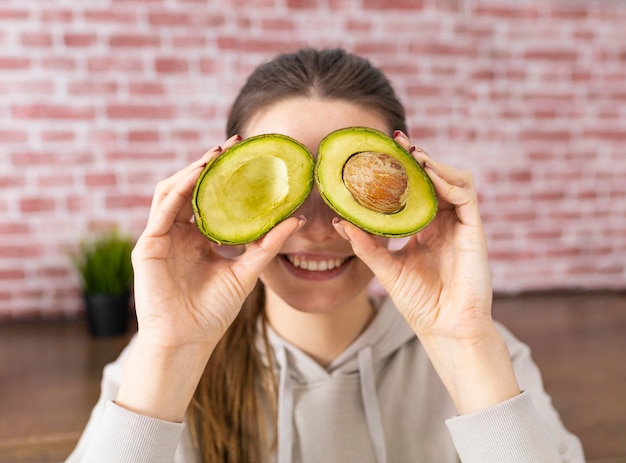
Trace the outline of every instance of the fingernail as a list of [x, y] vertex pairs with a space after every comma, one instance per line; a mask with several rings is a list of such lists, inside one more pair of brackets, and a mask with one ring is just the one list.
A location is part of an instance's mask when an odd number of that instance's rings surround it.
[[414, 145], [413, 145], [409, 148], [409, 152], [412, 153], [415, 151], [416, 151], [417, 147]]
[[402, 131], [398, 130], [395, 130], [393, 136], [394, 134], [394, 138], [401, 136], [403, 136], [404, 135]]
[[423, 165], [423, 168], [431, 171], [438, 176], [439, 175], [438, 173], [432, 166], [429, 162], [425, 161]]
[[242, 140], [242, 139], [241, 135], [237, 134], [234, 135], [234, 140], [238, 142]]
[[350, 240], [347, 234], [346, 234], [344, 226], [341, 223], [341, 219], [340, 219], [336, 217], [332, 219], [332, 223], [339, 235], [343, 238], [348, 241], [350, 241]]

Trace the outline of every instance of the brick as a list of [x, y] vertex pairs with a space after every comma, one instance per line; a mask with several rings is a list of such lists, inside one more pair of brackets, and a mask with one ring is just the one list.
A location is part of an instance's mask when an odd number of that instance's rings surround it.
[[420, 10], [424, 8], [425, 2], [421, 0], [363, 0], [363, 8], [367, 10], [369, 9], [380, 10]]
[[422, 41], [409, 42], [409, 53], [421, 56], [443, 56], [463, 58], [476, 58], [478, 55], [478, 51], [475, 47], [468, 44], [462, 43], [434, 42]]
[[536, 141], [559, 142], [566, 142], [571, 140], [572, 136], [571, 132], [568, 130], [550, 130], [546, 129], [544, 130], [523, 130], [519, 135], [519, 140], [524, 141]]
[[72, 273], [66, 267], [56, 266], [45, 266], [43, 267], [37, 268], [36, 272], [36, 276], [48, 279], [49, 278], [58, 279], [71, 277]]
[[98, 207], [101, 205], [96, 205], [92, 197], [83, 195], [79, 196], [69, 195], [65, 200], [64, 207], [70, 212], [87, 212], [91, 213]]
[[0, 269], [0, 283], [9, 280], [21, 280], [26, 278], [26, 272], [21, 269]]
[[30, 229], [29, 225], [23, 222], [16, 222], [4, 221], [0, 223], [0, 235], [21, 235], [29, 233]]
[[354, 49], [355, 53], [367, 56], [376, 55], [393, 55], [397, 53], [397, 44], [392, 42], [393, 43], [384, 43], [377, 41], [361, 41], [356, 44]]
[[203, 33], [195, 33], [186, 31], [186, 33], [181, 35], [173, 35], [172, 40], [172, 46], [175, 48], [204, 48], [207, 44], [207, 40]]
[[115, 34], [110, 37], [108, 42], [110, 47], [117, 48], [156, 48], [160, 46], [161, 40], [158, 35], [132, 34]]
[[0, 68], [2, 71], [17, 70], [21, 70], [29, 68], [31, 63], [30, 59], [26, 57], [14, 56], [0, 56]]
[[174, 130], [171, 134], [171, 138], [176, 141], [198, 141], [201, 137], [199, 131], [189, 130]]
[[27, 47], [40, 47], [47, 48], [53, 46], [53, 41], [51, 33], [46, 32], [22, 32], [20, 39], [20, 45]]
[[73, 142], [75, 139], [75, 134], [73, 131], [63, 130], [42, 130], [40, 133], [40, 137], [43, 142], [50, 143], [64, 143]]
[[14, 175], [10, 175], [0, 174], [0, 189], [10, 189], [20, 188], [25, 185], [25, 179], [22, 177]]
[[102, 56], [100, 57], [92, 57], [87, 59], [87, 70], [91, 72], [140, 72], [144, 69], [142, 59], [130, 56]]
[[[71, 188], [74, 183], [74, 177], [70, 174], [66, 174], [62, 172], [50, 174], [41, 175], [37, 176], [36, 182], [38, 187], [42, 189], [48, 189], [56, 187]], [[53, 203], [51, 208], [54, 207]]]
[[223, 25], [225, 21], [224, 15], [220, 11], [203, 10], [195, 10], [183, 11], [166, 10], [162, 11], [152, 11], [148, 13], [148, 21], [155, 26], [182, 27], [200, 26], [201, 27], [217, 27]]
[[60, 23], [64, 24], [72, 22], [74, 18], [74, 14], [72, 10], [66, 9], [46, 9], [40, 12], [41, 21], [46, 24], [53, 23]]
[[315, 9], [317, 8], [318, 4], [317, 0], [287, 0], [287, 7], [290, 9]]
[[348, 32], [367, 32], [372, 30], [373, 26], [371, 21], [365, 20], [360, 19], [348, 18], [345, 23], [345, 30]]
[[541, 16], [538, 9], [534, 8], [532, 3], [517, 5], [512, 2], [477, 2], [473, 9], [472, 14], [475, 16], [482, 16], [503, 19], [535, 19]]
[[185, 12], [169, 11], [152, 11], [148, 13], [148, 20], [150, 24], [161, 26], [187, 26], [194, 23], [194, 18], [193, 14]]
[[66, 33], [63, 38], [64, 44], [68, 47], [74, 48], [81, 47], [88, 47], [96, 45], [98, 42], [98, 36], [93, 33]]
[[582, 6], [576, 5], [566, 5], [553, 3], [549, 3], [545, 6], [547, 6], [548, 12], [548, 16], [553, 19], [562, 20], [583, 20], [589, 17], [589, 9]]
[[137, 10], [132, 9], [125, 10], [108, 8], [110, 9], [87, 9], [82, 13], [85, 22], [99, 24], [113, 24], [127, 26], [138, 22], [138, 17]]
[[184, 59], [174, 58], [155, 58], [154, 68], [156, 72], [169, 74], [172, 73], [185, 73], [189, 70], [189, 66], [188, 61]]
[[124, 104], [109, 104], [106, 109], [106, 116], [112, 119], [168, 119], [173, 118], [176, 114], [176, 108], [171, 105], [156, 105]]
[[517, 183], [521, 183], [525, 184], [531, 182], [533, 178], [533, 173], [528, 169], [521, 169], [517, 170], [509, 171], [508, 177], [510, 182]]
[[14, 166], [19, 167], [45, 166], [54, 165], [55, 167], [68, 166], [78, 166], [88, 164], [93, 162], [93, 154], [90, 152], [85, 153], [76, 151], [69, 153], [66, 151], [59, 153], [47, 149], [44, 151], [24, 151], [12, 153], [11, 157], [11, 161]]
[[115, 195], [107, 197], [105, 201], [105, 205], [107, 208], [116, 209], [122, 208], [123, 209], [133, 209], [137, 208], [144, 209], [148, 209], [151, 204], [152, 200], [152, 196], [146, 195]]
[[92, 79], [84, 81], [80, 81], [68, 82], [67, 87], [68, 94], [76, 95], [114, 95], [118, 93], [118, 84], [114, 81], [103, 81]]
[[296, 30], [296, 25], [292, 19], [282, 18], [264, 18], [261, 22], [261, 28], [269, 33], [276, 31], [279, 32], [290, 32]]
[[44, 56], [41, 61], [41, 67], [46, 70], [53, 71], [71, 71], [75, 70], [77, 66], [74, 58], [66, 56]]
[[30, 105], [14, 105], [11, 109], [12, 116], [17, 119], [21, 119], [36, 120], [40, 119], [47, 120], [92, 120], [95, 116], [95, 109], [91, 106], [77, 106], [73, 107], [59, 104], [54, 105], [50, 104], [34, 104]]
[[529, 49], [523, 53], [523, 58], [526, 60], [535, 60], [557, 62], [573, 62], [577, 60], [579, 56], [579, 51], [572, 49], [558, 49], [542, 48], [540, 49]]
[[106, 153], [106, 159], [111, 162], [124, 161], [154, 161], [173, 160], [177, 158], [173, 151], [164, 151], [153, 149], [147, 149], [141, 150], [134, 148], [127, 151], [119, 150], [111, 150]]
[[128, 141], [132, 143], [133, 142], [156, 142], [160, 140], [159, 132], [152, 130], [136, 130], [132, 131], [129, 131], [128, 136]]
[[279, 53], [291, 51], [302, 46], [306, 45], [304, 40], [290, 39], [275, 39], [263, 37], [255, 38], [241, 38], [230, 36], [220, 36], [217, 40], [218, 48], [225, 51], [255, 52], [270, 53]]
[[19, 143], [24, 142], [28, 140], [28, 136], [27, 132], [23, 130], [7, 129], [0, 129], [0, 143]]
[[605, 128], [589, 129], [583, 131], [583, 137], [590, 139], [594, 139], [603, 141], [607, 141], [622, 142], [626, 141], [626, 130], [622, 128], [614, 127], [616, 128], [604, 127]]
[[128, 85], [128, 90], [131, 95], [163, 95], [165, 91], [162, 83], [157, 81], [156, 82], [148, 81], [140, 82], [142, 81], [131, 81]]
[[0, 6], [0, 22], [9, 22], [13, 23], [28, 19], [30, 15], [28, 10], [23, 8], [16, 8], [8, 6]]
[[52, 199], [44, 197], [34, 197], [32, 198], [23, 198], [19, 201], [20, 207], [20, 211], [24, 213], [31, 213], [50, 212], [55, 210], [56, 206], [55, 201]]
[[19, 81], [0, 81], [0, 94], [11, 94], [12, 96], [21, 95], [48, 95], [54, 92], [54, 83], [50, 81], [24, 79]]
[[85, 185], [90, 186], [116, 186], [118, 183], [118, 177], [116, 173], [110, 172], [105, 172], [101, 173], [88, 173], [84, 176]]

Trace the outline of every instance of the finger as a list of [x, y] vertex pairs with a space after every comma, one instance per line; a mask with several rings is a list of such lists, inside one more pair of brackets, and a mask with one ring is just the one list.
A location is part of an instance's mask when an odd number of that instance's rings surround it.
[[189, 174], [200, 166], [205, 166], [225, 151], [233, 146], [242, 139], [240, 135], [236, 134], [225, 141], [223, 145], [216, 146], [206, 152], [197, 160], [159, 184], [155, 195], [153, 199], [153, 203], [156, 202], [157, 204], [164, 199], [172, 188]]
[[395, 131], [394, 132], [394, 140], [408, 151], [410, 151], [411, 143], [409, 138], [403, 131], [397, 130]]
[[189, 222], [191, 218], [191, 196], [196, 182], [204, 166], [200, 165], [193, 170], [187, 173], [186, 177], [176, 184], [160, 202], [154, 205], [151, 211], [146, 228], [146, 234], [153, 236], [161, 236], [168, 233], [175, 221], [184, 221]]
[[224, 151], [225, 151], [231, 148], [242, 140], [242, 138], [239, 134], [235, 134], [226, 141], [224, 143], [222, 146]]
[[192, 172], [196, 171], [198, 168], [202, 168], [218, 156], [223, 150], [221, 146], [217, 146], [203, 154], [201, 158], [187, 166], [183, 169], [177, 172], [168, 178], [158, 183], [152, 200], [151, 211], [157, 209], [159, 204], [164, 200], [172, 189]]
[[481, 221], [478, 206], [477, 195], [474, 186], [473, 178], [470, 173], [457, 170], [439, 163], [435, 170], [431, 161], [427, 161], [424, 168], [432, 182], [439, 197], [454, 207], [457, 216], [460, 222], [467, 225], [480, 225]]
[[336, 231], [345, 239], [350, 242], [352, 249], [356, 256], [364, 262], [374, 274], [385, 289], [390, 290], [392, 283], [397, 280], [400, 270], [401, 265], [393, 255], [382, 242], [372, 235], [364, 231], [347, 221], [340, 219], [333, 219], [333, 225]]
[[279, 252], [288, 238], [305, 224], [306, 220], [304, 217], [289, 217], [274, 227], [265, 235], [260, 239], [248, 245], [244, 253], [237, 258], [233, 266], [233, 271], [241, 275], [248, 275], [256, 280], [262, 271]]

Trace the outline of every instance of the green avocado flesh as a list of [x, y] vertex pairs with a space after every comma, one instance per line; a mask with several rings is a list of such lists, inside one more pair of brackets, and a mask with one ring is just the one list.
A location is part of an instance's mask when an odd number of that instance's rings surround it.
[[268, 134], [248, 138], [229, 149], [205, 167], [196, 184], [192, 203], [196, 225], [204, 235], [215, 242], [234, 245], [248, 243], [258, 239], [274, 226], [289, 216], [299, 207], [309, 194], [313, 185], [314, 160], [308, 149], [297, 141], [283, 135], [275, 134]]
[[[317, 187], [323, 199], [338, 215], [370, 233], [386, 237], [402, 237], [412, 235], [427, 226], [437, 214], [438, 203], [433, 184], [426, 173], [412, 155], [386, 134], [370, 128], [360, 127], [350, 127], [333, 132], [324, 138], [319, 147], [315, 170], [315, 179]], [[349, 159], [360, 153], [381, 153], [392, 158], [404, 168], [409, 183], [402, 199], [402, 207], [391, 213], [377, 211], [365, 206], [354, 197], [344, 182], [344, 167]]]

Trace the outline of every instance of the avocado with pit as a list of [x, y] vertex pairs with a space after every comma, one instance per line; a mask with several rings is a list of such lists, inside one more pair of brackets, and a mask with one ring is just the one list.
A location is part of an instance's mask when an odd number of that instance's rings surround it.
[[323, 139], [319, 146], [315, 169], [315, 181], [322, 198], [340, 217], [373, 234], [386, 237], [405, 237], [416, 233], [428, 225], [435, 217], [439, 205], [433, 184], [424, 170], [411, 154], [389, 136], [375, 129], [364, 127], [349, 127], [332, 132]]
[[201, 233], [216, 243], [236, 245], [244, 244], [257, 240], [277, 224], [291, 215], [309, 195], [313, 186], [314, 159], [309, 150], [295, 139], [279, 134], [265, 134], [247, 138], [223, 153], [207, 165], [201, 173], [194, 189], [192, 203], [196, 225]]

